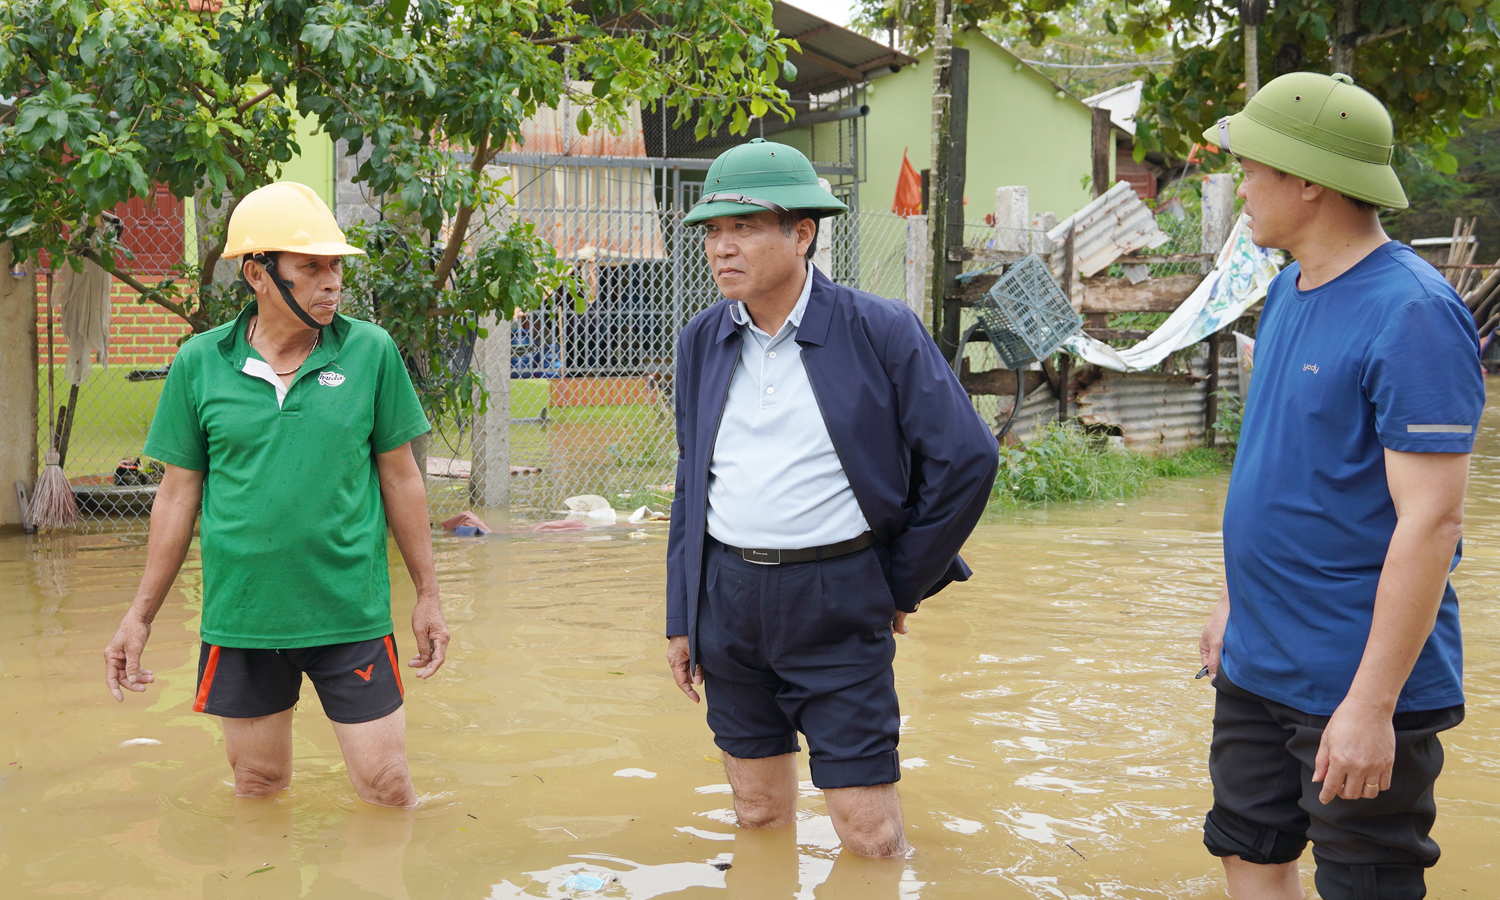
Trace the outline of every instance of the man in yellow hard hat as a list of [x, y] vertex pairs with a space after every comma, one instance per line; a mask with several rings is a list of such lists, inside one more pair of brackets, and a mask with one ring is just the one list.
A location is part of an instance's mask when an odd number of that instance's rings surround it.
[[1424, 869], [1436, 863], [1434, 782], [1443, 764], [1438, 734], [1464, 718], [1458, 600], [1447, 576], [1457, 561], [1469, 460], [1485, 398], [1473, 317], [1441, 273], [1382, 231], [1378, 209], [1408, 205], [1392, 166], [1393, 127], [1385, 107], [1347, 75], [1300, 72], [1279, 76], [1204, 136], [1240, 159], [1246, 174], [1240, 187], [1255, 244], [1288, 250], [1296, 260], [1271, 283], [1259, 326], [1256, 364], [1226, 502], [1223, 537], [1227, 582], [1200, 640], [1200, 653], [1217, 690], [1210, 763], [1215, 802], [1203, 825], [1205, 845], [1223, 861], [1231, 897], [1259, 900], [1293, 900], [1304, 895], [1297, 861], [1311, 841], [1317, 890], [1324, 900], [1418, 900], [1426, 895]]
[[224, 257], [237, 259], [255, 300], [233, 321], [187, 341], [172, 364], [144, 451], [166, 465], [153, 507], [147, 564], [136, 597], [105, 652], [107, 685], [118, 701], [126, 690], [141, 692], [155, 679], [139, 662], [154, 619], [187, 554], [201, 502], [202, 601], [201, 650], [194, 710], [220, 716], [237, 796], [266, 797], [288, 787], [292, 772], [292, 717], [305, 672], [335, 728], [354, 788], [365, 802], [407, 808], [417, 803], [406, 760], [403, 692], [391, 619], [385, 531], [389, 525], [417, 590], [412, 622], [417, 654], [408, 664], [424, 679], [442, 667], [449, 638], [435, 578], [424, 482], [408, 443], [430, 429], [396, 344], [382, 328], [338, 315], [343, 255], [363, 253], [347, 243], [325, 203], [305, 185], [281, 181], [248, 194], [231, 214]]

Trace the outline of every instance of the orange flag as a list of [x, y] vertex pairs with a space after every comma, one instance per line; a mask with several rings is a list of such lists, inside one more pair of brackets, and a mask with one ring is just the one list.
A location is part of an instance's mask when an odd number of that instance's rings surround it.
[[921, 179], [919, 173], [911, 166], [904, 149], [902, 164], [895, 191], [892, 212], [903, 217], [922, 214], [922, 206]]

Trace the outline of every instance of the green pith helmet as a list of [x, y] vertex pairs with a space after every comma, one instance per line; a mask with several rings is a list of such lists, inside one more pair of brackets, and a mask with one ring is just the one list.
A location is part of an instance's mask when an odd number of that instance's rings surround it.
[[1203, 133], [1205, 139], [1227, 151], [1377, 206], [1401, 209], [1409, 204], [1391, 164], [1393, 152], [1393, 126], [1387, 110], [1371, 93], [1354, 85], [1349, 75], [1299, 72], [1283, 75], [1266, 84], [1238, 114], [1224, 118]]
[[703, 196], [683, 220], [687, 224], [696, 224], [715, 217], [751, 214], [767, 210], [780, 213], [789, 210], [809, 210], [825, 216], [848, 213], [848, 207], [820, 185], [814, 168], [801, 152], [790, 146], [757, 138], [726, 151], [716, 158], [706, 176]]

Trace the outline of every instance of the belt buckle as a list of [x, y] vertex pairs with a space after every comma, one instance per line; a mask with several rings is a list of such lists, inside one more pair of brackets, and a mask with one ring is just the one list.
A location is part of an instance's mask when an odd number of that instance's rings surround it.
[[745, 561], [762, 565], [778, 565], [781, 561], [781, 550], [775, 550], [747, 549], [742, 550], [741, 556]]

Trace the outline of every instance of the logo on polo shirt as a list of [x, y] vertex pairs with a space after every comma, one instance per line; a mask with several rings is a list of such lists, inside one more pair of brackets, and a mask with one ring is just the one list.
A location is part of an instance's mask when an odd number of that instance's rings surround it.
[[318, 382], [324, 386], [335, 387], [340, 385], [346, 380], [343, 374], [335, 372], [322, 372], [319, 376]]

